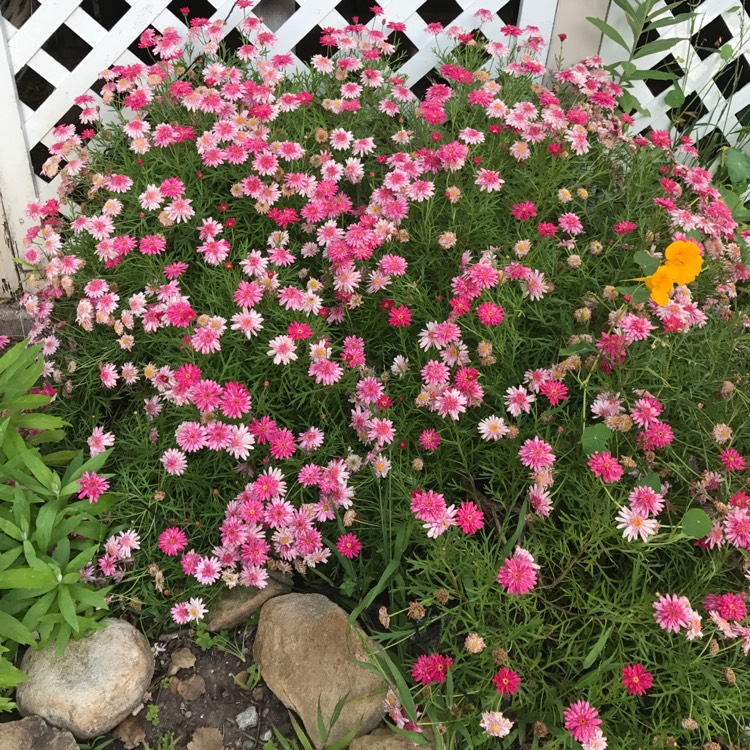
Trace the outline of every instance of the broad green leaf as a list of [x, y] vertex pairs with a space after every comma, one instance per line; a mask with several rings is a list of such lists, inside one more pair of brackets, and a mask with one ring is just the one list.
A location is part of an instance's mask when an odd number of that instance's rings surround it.
[[719, 50], [719, 53], [723, 61], [728, 62], [732, 57], [734, 53], [733, 49], [731, 45], [727, 43], [722, 46]]
[[30, 567], [34, 569], [35, 571], [44, 572], [48, 569], [48, 565], [37, 557], [36, 552], [30, 541], [24, 540], [23, 545], [25, 558]]
[[62, 623], [59, 628], [55, 642], [56, 646], [56, 654], [57, 658], [61, 658], [66, 649], [72, 633], [70, 626], [66, 623]]
[[635, 109], [636, 110], [640, 110], [640, 102], [632, 93], [626, 90], [619, 98], [618, 105], [623, 112], [628, 113]]
[[583, 431], [581, 441], [584, 451], [587, 455], [605, 450], [612, 432], [605, 424], [598, 424], [586, 427]]
[[14, 524], [9, 520], [0, 517], [0, 531], [15, 540], [19, 541], [23, 540], [24, 535], [20, 528]]
[[629, 53], [630, 51], [630, 46], [625, 41], [618, 31], [602, 20], [598, 18], [589, 16], [585, 18], [588, 21], [606, 36], [624, 49]]
[[1, 554], [0, 555], [0, 572], [10, 567], [21, 554], [23, 548], [19, 545]]
[[27, 450], [21, 454], [24, 463], [38, 481], [44, 486], [49, 489], [51, 484], [52, 476], [52, 472], [43, 462], [37, 451], [33, 450]]
[[64, 569], [68, 565], [70, 557], [70, 541], [68, 537], [64, 536], [58, 540], [57, 544], [53, 553], [52, 554], [53, 559]]
[[56, 588], [40, 597], [29, 607], [23, 618], [23, 624], [27, 626], [36, 628], [41, 618], [45, 616], [56, 599], [57, 595]]
[[69, 423], [56, 416], [34, 413], [30, 413], [21, 415], [14, 420], [15, 426], [31, 429], [55, 430], [69, 425]]
[[25, 340], [15, 345], [0, 358], [0, 375], [17, 362], [25, 363], [26, 362], [31, 363], [41, 350], [42, 344], [27, 348]]
[[657, 29], [686, 22], [696, 17], [697, 14], [693, 11], [687, 12], [678, 14], [673, 17], [670, 16], [662, 19], [650, 22], [644, 30], [646, 32]]
[[685, 101], [685, 94], [680, 88], [674, 88], [668, 92], [665, 97], [665, 103], [671, 108], [679, 108]]
[[679, 36], [674, 38], [658, 39], [645, 45], [637, 50], [633, 56], [633, 59], [638, 59], [653, 54], [669, 50], [681, 41], [685, 40]]
[[660, 263], [658, 259], [654, 258], [644, 251], [640, 250], [634, 253], [633, 259], [642, 269], [644, 273], [648, 276], [652, 275], [657, 269]]
[[26, 645], [30, 645], [34, 644], [35, 640], [31, 631], [18, 620], [0, 609], [0, 636], [4, 640], [8, 640]]
[[[11, 688], [29, 678], [6, 659], [2, 658], [0, 661], [0, 689], [6, 689]], [[0, 711], [4, 710], [0, 703]], [[15, 705], [16, 704], [11, 704], [11, 708]]]
[[650, 298], [650, 293], [646, 287], [642, 285], [637, 286], [631, 286], [623, 287], [625, 286], [616, 287], [617, 291], [624, 295], [629, 295], [633, 304], [641, 304], [646, 302]]
[[76, 613], [76, 608], [70, 593], [69, 587], [64, 585], [59, 587], [58, 594], [58, 605], [61, 613], [73, 631], [77, 633], [79, 629], [78, 619]]
[[49, 548], [51, 541], [51, 537], [58, 511], [56, 507], [51, 503], [47, 503], [42, 507], [37, 515], [35, 526], [35, 532], [33, 537], [37, 544], [39, 549], [45, 551]]
[[584, 659], [582, 665], [584, 669], [590, 668], [604, 648], [615, 625], [610, 625], [607, 629], [603, 631], [594, 646]]
[[735, 184], [750, 180], [750, 156], [737, 148], [731, 147], [725, 152], [725, 156], [729, 177], [732, 183]]
[[645, 486], [650, 488], [657, 493], [661, 493], [661, 488], [662, 484], [658, 474], [651, 473], [641, 477], [638, 481], [637, 486]]
[[83, 585], [77, 583], [70, 586], [71, 595], [78, 601], [85, 606], [101, 610], [105, 610], [109, 609], [106, 597], [112, 587], [107, 587], [103, 589], [96, 590], [90, 589]]
[[674, 73], [666, 71], [645, 69], [647, 70], [638, 70], [630, 77], [634, 80], [666, 80], [670, 81], [675, 80], [679, 77]]
[[683, 516], [681, 523], [684, 533], [689, 537], [693, 539], [700, 539], [708, 535], [711, 531], [713, 527], [713, 522], [706, 512], [699, 508], [691, 508]]
[[53, 397], [42, 394], [24, 394], [13, 398], [11, 403], [6, 403], [5, 398], [1, 404], [3, 408], [9, 408], [25, 410], [37, 409], [51, 402]]
[[47, 567], [46, 571], [36, 570], [29, 567], [23, 567], [0, 571], [0, 589], [38, 589], [45, 588], [57, 585], [57, 580], [52, 570]]

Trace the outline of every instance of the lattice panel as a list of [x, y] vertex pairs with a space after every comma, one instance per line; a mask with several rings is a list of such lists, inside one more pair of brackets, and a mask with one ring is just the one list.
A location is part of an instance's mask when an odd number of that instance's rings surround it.
[[[670, 28], [655, 30], [643, 43], [665, 38], [686, 38], [667, 51], [645, 56], [636, 61], [639, 67], [676, 73], [679, 77], [679, 85], [687, 98], [679, 108], [673, 108], [664, 100], [675, 85], [666, 81], [637, 81], [631, 91], [650, 115], [640, 115], [635, 119], [638, 130], [670, 129], [672, 124], [680, 131], [699, 141], [717, 128], [726, 145], [736, 145], [739, 128], [750, 124], [750, 2], [735, 0], [687, 0], [666, 11], [676, 15], [694, 10], [698, 17]], [[633, 38], [623, 13], [613, 3], [607, 20], [626, 40]], [[623, 50], [605, 37], [600, 52], [608, 63], [623, 59]], [[718, 52], [725, 43], [733, 47], [732, 57], [726, 62]], [[667, 7], [662, 1], [659, 7]]]
[[[101, 71], [114, 64], [127, 64], [149, 60], [139, 54], [136, 43], [142, 32], [150, 26], [159, 31], [171, 26], [183, 34], [188, 31], [178, 9], [182, 4], [190, 5], [192, 14], [226, 19], [226, 34], [230, 33], [244, 17], [231, 0], [76, 0], [38, 0], [39, 6], [18, 29], [3, 17], [10, 71], [17, 83], [23, 132], [28, 150], [45, 158], [52, 128], [61, 121], [74, 122], [75, 112], [69, 111], [74, 97], [87, 91], [95, 97], [103, 112], [107, 110], [96, 91], [92, 89]], [[483, 7], [493, 12], [493, 20], [482, 27], [494, 36], [505, 23], [538, 26], [548, 41], [551, 34], [558, 0], [381, 0], [387, 20], [404, 22], [406, 29], [403, 36], [412, 53], [400, 70], [413, 85], [429, 73], [435, 65], [434, 38], [425, 31], [428, 22], [440, 20], [445, 27], [455, 24], [469, 30], [477, 28], [476, 11]], [[320, 27], [346, 25], [359, 8], [362, 23], [373, 15], [366, 9], [373, 3], [360, 0], [297, 0], [295, 12], [275, 31], [279, 42], [273, 52], [286, 52], [307, 46], [306, 41], [318, 38]], [[54, 197], [59, 177], [49, 182], [35, 175], [35, 188], [41, 198]], [[264, 5], [269, 15], [278, 15], [278, 7], [292, 0], [263, 0], [251, 14], [263, 17]], [[5, 16], [19, 18], [19, 5], [32, 0], [5, 0]], [[441, 36], [440, 45], [443, 51], [451, 48], [451, 40]], [[114, 25], [103, 23], [103, 14], [111, 20], [114, 11], [118, 17]], [[52, 44], [62, 34], [66, 35], [67, 43]], [[295, 65], [304, 66], [304, 61], [295, 55]], [[72, 48], [80, 59], [70, 57]]]

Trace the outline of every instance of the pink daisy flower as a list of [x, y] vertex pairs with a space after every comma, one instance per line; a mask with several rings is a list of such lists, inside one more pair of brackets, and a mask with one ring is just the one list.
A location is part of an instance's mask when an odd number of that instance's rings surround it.
[[535, 436], [533, 439], [527, 439], [518, 452], [522, 464], [534, 472], [538, 472], [542, 469], [550, 467], [555, 463], [555, 457], [549, 444]]
[[470, 501], [465, 501], [458, 507], [455, 518], [456, 523], [465, 534], [473, 534], [480, 530], [484, 525], [484, 514], [474, 502]]
[[629, 695], [644, 695], [653, 683], [653, 677], [651, 673], [645, 670], [642, 664], [636, 663], [635, 665], [627, 664], [622, 667], [622, 683], [626, 689]]
[[165, 554], [169, 556], [175, 556], [185, 549], [187, 542], [187, 537], [184, 531], [178, 528], [173, 527], [165, 530], [160, 534], [158, 541], [159, 549]]
[[512, 695], [516, 694], [521, 683], [521, 680], [517, 672], [506, 667], [504, 667], [494, 676], [492, 681], [496, 687], [496, 692], [506, 695]]
[[178, 476], [183, 474], [187, 466], [187, 462], [185, 454], [181, 451], [176, 449], [167, 449], [160, 459], [165, 469], [168, 474]]
[[529, 552], [517, 546], [512, 558], [506, 558], [504, 564], [498, 571], [497, 581], [503, 586], [506, 592], [514, 596], [518, 596], [526, 594], [534, 588], [537, 582], [537, 571], [539, 567]]
[[356, 534], [349, 533], [339, 537], [337, 541], [337, 549], [341, 555], [348, 559], [352, 559], [358, 557], [362, 548], [362, 546]]
[[439, 433], [434, 429], [424, 429], [420, 435], [419, 440], [420, 445], [426, 450], [433, 451], [439, 447], [441, 440]]
[[575, 741], [583, 743], [587, 742], [594, 737], [601, 721], [598, 717], [598, 711], [586, 701], [580, 700], [571, 704], [564, 712], [564, 725]]
[[595, 452], [591, 454], [588, 461], [588, 465], [594, 475], [601, 478], [606, 483], [618, 482], [624, 472], [624, 470], [617, 460], [607, 451], [602, 452]]
[[85, 471], [77, 482], [80, 489], [78, 496], [79, 499], [88, 499], [90, 503], [98, 502], [100, 496], [109, 489], [109, 482], [103, 477], [94, 472]]
[[675, 595], [659, 595], [658, 600], [653, 604], [654, 616], [659, 626], [669, 632], [679, 632], [681, 628], [686, 627], [690, 624], [691, 616], [691, 609], [685, 597], [679, 597]]

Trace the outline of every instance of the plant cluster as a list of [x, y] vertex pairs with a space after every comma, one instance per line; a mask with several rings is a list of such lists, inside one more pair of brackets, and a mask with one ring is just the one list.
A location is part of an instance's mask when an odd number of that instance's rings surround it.
[[101, 123], [91, 97], [77, 97], [86, 129], [58, 126], [45, 172], [61, 175], [60, 200], [33, 203], [25, 257], [38, 287], [22, 299], [48, 361], [49, 386], [61, 394], [54, 406], [97, 458], [114, 445], [109, 479], [90, 468], [80, 490], [95, 507], [111, 483], [110, 522], [139, 554], [123, 557], [117, 541], [84, 571], [88, 579], [118, 577], [112, 600], [158, 623], [199, 621], [220, 587], [263, 586], [274, 572], [294, 573], [348, 605], [387, 652], [375, 665], [394, 687], [385, 700], [395, 728], [420, 744], [427, 726], [445, 747], [478, 747], [495, 743], [598, 748], [744, 743], [750, 638], [745, 577], [750, 539], [747, 408], [750, 317], [743, 312], [746, 243], [690, 140], [659, 131], [638, 136], [617, 103], [623, 92], [595, 56], [553, 73], [537, 60], [543, 44], [537, 29], [505, 26], [498, 41], [455, 27], [428, 27], [445, 53], [436, 79], [419, 100], [390, 66], [391, 38], [403, 25], [385, 21], [377, 8], [373, 24], [323, 30], [329, 53], [312, 58], [310, 71], [292, 72], [293, 56], [269, 53], [276, 40], [252, 14], [240, 24], [244, 44], [226, 49], [222, 22], [193, 18], [185, 41], [172, 30], [144, 33], [140, 44], [154, 51], [154, 65], [117, 66], [103, 74], [103, 97], [118, 113], [114, 122]]

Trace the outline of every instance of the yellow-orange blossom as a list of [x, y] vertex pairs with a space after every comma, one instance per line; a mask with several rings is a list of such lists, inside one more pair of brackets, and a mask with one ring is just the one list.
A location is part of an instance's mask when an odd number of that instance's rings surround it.
[[643, 281], [651, 293], [651, 298], [659, 305], [666, 305], [669, 300], [669, 295], [675, 284], [686, 284], [695, 280], [701, 271], [703, 260], [700, 254], [700, 249], [694, 242], [679, 240], [671, 243], [665, 250], [665, 260], [651, 276], [638, 278], [634, 280]]

